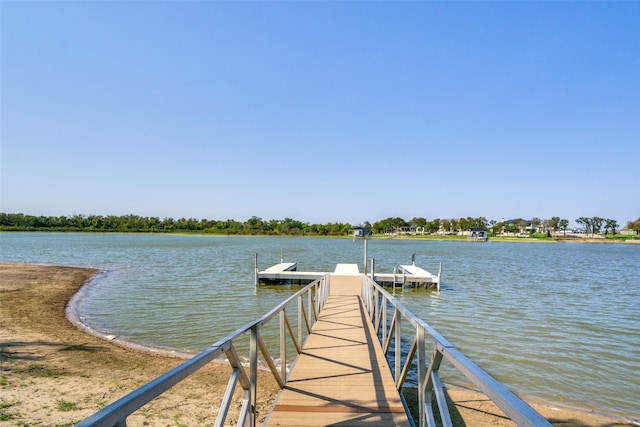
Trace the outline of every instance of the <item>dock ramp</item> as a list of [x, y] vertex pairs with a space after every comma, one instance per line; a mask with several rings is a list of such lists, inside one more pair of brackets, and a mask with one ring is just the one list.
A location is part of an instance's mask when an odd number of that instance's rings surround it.
[[[408, 416], [369, 318], [360, 298], [361, 278], [357, 274], [357, 265], [340, 264], [331, 276], [331, 289], [328, 300], [317, 321], [267, 421], [266, 426], [381, 425], [410, 426]], [[353, 287], [355, 277], [358, 287]]]

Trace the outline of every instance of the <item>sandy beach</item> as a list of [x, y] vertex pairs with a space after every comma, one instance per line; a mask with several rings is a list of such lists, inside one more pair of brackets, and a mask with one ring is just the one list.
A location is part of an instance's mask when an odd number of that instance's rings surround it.
[[[121, 347], [116, 343], [87, 334], [68, 320], [65, 313], [67, 304], [78, 290], [96, 274], [98, 270], [69, 267], [0, 264], [0, 426], [70, 426], [179, 364], [183, 359], [157, 353]], [[229, 377], [230, 368], [225, 364], [211, 364], [137, 412], [128, 419], [129, 426], [212, 426]], [[484, 396], [472, 390], [450, 387], [449, 396], [454, 403], [453, 410], [456, 425], [478, 425], [507, 426], [514, 425]], [[534, 401], [527, 401], [554, 425], [600, 427], [631, 426], [640, 424], [601, 414]], [[270, 373], [265, 371], [259, 374], [260, 389], [258, 398], [259, 422], [264, 420], [279, 390]], [[236, 424], [240, 400], [238, 395], [226, 424]]]

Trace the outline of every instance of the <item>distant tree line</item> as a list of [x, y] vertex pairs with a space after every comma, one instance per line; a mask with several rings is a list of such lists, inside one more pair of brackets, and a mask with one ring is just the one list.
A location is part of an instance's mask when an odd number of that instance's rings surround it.
[[347, 235], [352, 227], [347, 223], [310, 224], [288, 218], [281, 220], [264, 220], [255, 216], [243, 222], [230, 219], [221, 221], [216, 220], [187, 218], [175, 219], [171, 218], [145, 217], [136, 215], [110, 216], [93, 215], [53, 216], [35, 216], [31, 215], [0, 213], [0, 230], [9, 231], [74, 231], [97, 232], [153, 232], [158, 233], [181, 232], [195, 232], [228, 235], [298, 235], [321, 236], [340, 236]]
[[[188, 232], [206, 233], [224, 235], [271, 235], [294, 236], [347, 236], [354, 227], [348, 223], [311, 224], [288, 218], [281, 220], [267, 220], [254, 216], [243, 222], [230, 219], [221, 221], [205, 219], [185, 218], [175, 219], [171, 218], [147, 217], [135, 215], [110, 216], [92, 215], [52, 216], [36, 216], [19, 213], [0, 213], [0, 231], [74, 231], [97, 232], [153, 232], [157, 233]], [[520, 219], [505, 221], [488, 220], [484, 217], [473, 217], [429, 220], [423, 217], [414, 217], [409, 222], [399, 217], [391, 217], [372, 223], [366, 221], [362, 226], [375, 234], [391, 233], [403, 227], [418, 227], [426, 234], [441, 232], [453, 234], [479, 228], [489, 230], [493, 235], [505, 232], [519, 232], [528, 227], [532, 231], [541, 229], [566, 232], [570, 221], [558, 217], [542, 220], [534, 217], [531, 221]], [[604, 228], [605, 235], [610, 232], [615, 235], [620, 227], [616, 220], [597, 217], [580, 217], [574, 221], [583, 226], [586, 234], [600, 234]], [[640, 236], [640, 218], [627, 223], [627, 228]]]

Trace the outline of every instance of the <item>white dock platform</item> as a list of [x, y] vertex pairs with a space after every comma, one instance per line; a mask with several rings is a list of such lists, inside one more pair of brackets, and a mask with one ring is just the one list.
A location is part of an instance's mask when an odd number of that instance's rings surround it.
[[326, 275], [329, 272], [301, 272], [297, 271], [297, 263], [293, 262], [282, 262], [257, 273], [256, 274], [256, 284], [272, 284], [305, 285]]
[[[440, 289], [440, 272], [436, 275], [420, 267], [413, 265], [399, 265], [395, 274], [391, 273], [374, 273], [373, 280], [383, 286]], [[275, 265], [257, 273], [256, 280], [256, 284], [264, 284], [305, 285], [330, 273], [328, 272], [306, 272], [296, 271], [297, 263], [283, 263]], [[337, 264], [333, 273], [330, 274], [345, 276], [361, 275], [357, 264]]]
[[374, 274], [373, 280], [383, 286], [405, 287], [435, 289], [440, 290], [441, 272], [441, 267], [438, 274], [433, 274], [423, 268], [413, 265], [401, 265], [397, 267], [397, 272], [394, 274], [388, 273]]
[[286, 271], [296, 271], [297, 269], [297, 263], [283, 263], [285, 262], [278, 264], [268, 268], [268, 269], [264, 270], [263, 273], [271, 274], [280, 273]]
[[403, 273], [409, 275], [421, 276], [424, 277], [433, 276], [431, 273], [421, 268], [414, 265], [400, 265], [399, 268], [402, 274]]
[[335, 275], [345, 275], [347, 276], [358, 275], [360, 274], [359, 269], [357, 264], [337, 264], [335, 269], [334, 272]]

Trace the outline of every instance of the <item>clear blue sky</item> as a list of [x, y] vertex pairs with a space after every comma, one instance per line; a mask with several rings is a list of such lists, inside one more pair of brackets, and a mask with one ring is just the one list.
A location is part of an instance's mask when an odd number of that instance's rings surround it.
[[292, 218], [311, 223], [376, 221], [389, 217], [459, 218], [468, 216], [494, 219], [598, 216], [615, 219], [622, 225], [640, 215], [640, 2], [29, 2], [1, 2], [1, 212], [41, 215], [98, 214], [245, 220], [254, 215], [266, 219]]

